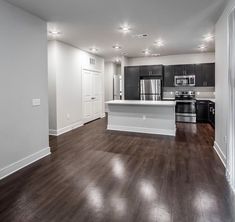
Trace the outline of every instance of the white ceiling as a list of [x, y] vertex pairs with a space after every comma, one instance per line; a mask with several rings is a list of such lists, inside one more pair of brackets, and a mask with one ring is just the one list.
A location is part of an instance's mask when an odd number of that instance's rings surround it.
[[[198, 47], [202, 42], [203, 36], [214, 31], [214, 26], [224, 6], [226, 0], [115, 0], [20, 0], [7, 0], [10, 2], [27, 10], [49, 22], [49, 27], [55, 28], [61, 31], [62, 35], [58, 39], [82, 49], [88, 51], [92, 46], [96, 46], [99, 50], [97, 54], [107, 59], [119, 56], [126, 52], [128, 57], [136, 57], [143, 56], [142, 51], [147, 48], [151, 49], [152, 53], [159, 53], [163, 55], [191, 53], [199, 52]], [[127, 22], [133, 30], [130, 33], [125, 35], [119, 31], [119, 26]], [[160, 49], [156, 48], [153, 44], [158, 38], [162, 38], [166, 45]], [[133, 35], [144, 33], [150, 35], [144, 39], [133, 38]], [[122, 51], [116, 51], [111, 47], [118, 42], [122, 47]], [[214, 52], [214, 43], [210, 43], [207, 49], [208, 52]]]

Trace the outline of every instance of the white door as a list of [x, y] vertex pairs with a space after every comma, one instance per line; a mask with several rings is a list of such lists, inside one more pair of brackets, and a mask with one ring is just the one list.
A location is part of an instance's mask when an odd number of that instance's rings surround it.
[[101, 116], [101, 109], [102, 105], [101, 98], [101, 82], [100, 73], [95, 73], [94, 71], [93, 76], [93, 98], [92, 96], [93, 100], [93, 115], [94, 119], [102, 117]]
[[102, 106], [101, 89], [101, 80], [100, 73], [86, 70], [83, 70], [83, 74], [82, 79], [83, 79], [82, 83], [83, 93], [83, 118], [85, 123], [101, 117]]

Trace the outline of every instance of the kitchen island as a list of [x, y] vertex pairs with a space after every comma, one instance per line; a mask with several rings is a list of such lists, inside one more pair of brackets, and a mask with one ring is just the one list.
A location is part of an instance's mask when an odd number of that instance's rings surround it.
[[108, 121], [107, 128], [108, 130], [123, 131], [142, 133], [157, 134], [164, 135], [175, 136], [176, 132], [175, 115], [175, 101], [149, 101], [127, 100], [115, 100], [107, 102], [106, 103], [108, 107]]

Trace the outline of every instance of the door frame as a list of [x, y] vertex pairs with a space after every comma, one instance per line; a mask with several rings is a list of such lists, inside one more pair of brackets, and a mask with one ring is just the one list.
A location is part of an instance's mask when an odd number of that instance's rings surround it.
[[82, 109], [82, 123], [84, 124], [94, 120], [96, 119], [88, 120], [90, 121], [85, 120], [84, 115], [84, 100], [83, 102], [84, 94], [84, 90], [83, 77], [84, 79], [83, 74], [83, 72], [86, 71], [97, 73], [99, 73], [101, 82], [101, 91], [100, 95], [101, 103], [101, 112], [99, 117], [97, 118], [101, 118], [105, 117], [104, 110], [104, 94], [103, 90], [104, 86], [103, 79], [103, 74], [102, 70], [89, 68], [85, 67], [82, 67], [81, 70], [81, 81], [82, 85], [81, 90]]
[[[227, 48], [228, 64], [228, 68], [227, 72], [228, 76], [228, 109], [227, 130], [227, 145], [226, 166], [226, 171], [227, 177], [232, 188], [235, 193], [235, 87], [234, 83], [235, 79], [235, 67], [234, 69], [235, 64], [234, 60], [235, 54], [235, 45], [234, 41], [235, 27], [235, 8], [233, 8], [229, 14], [227, 21], [228, 32], [227, 35]], [[232, 21], [232, 24], [229, 23]]]

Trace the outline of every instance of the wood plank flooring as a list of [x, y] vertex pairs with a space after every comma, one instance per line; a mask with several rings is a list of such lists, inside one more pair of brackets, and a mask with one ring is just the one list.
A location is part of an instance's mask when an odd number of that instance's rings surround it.
[[106, 131], [106, 119], [102, 119], [58, 137], [50, 137], [50, 145], [52, 149], [52, 155], [41, 160], [8, 177], [0, 182], [0, 222], [122, 222], [170, 222], [235, 222], [232, 193], [226, 180], [224, 167], [213, 149], [214, 131], [209, 124], [177, 124], [177, 137], [173, 137]]

